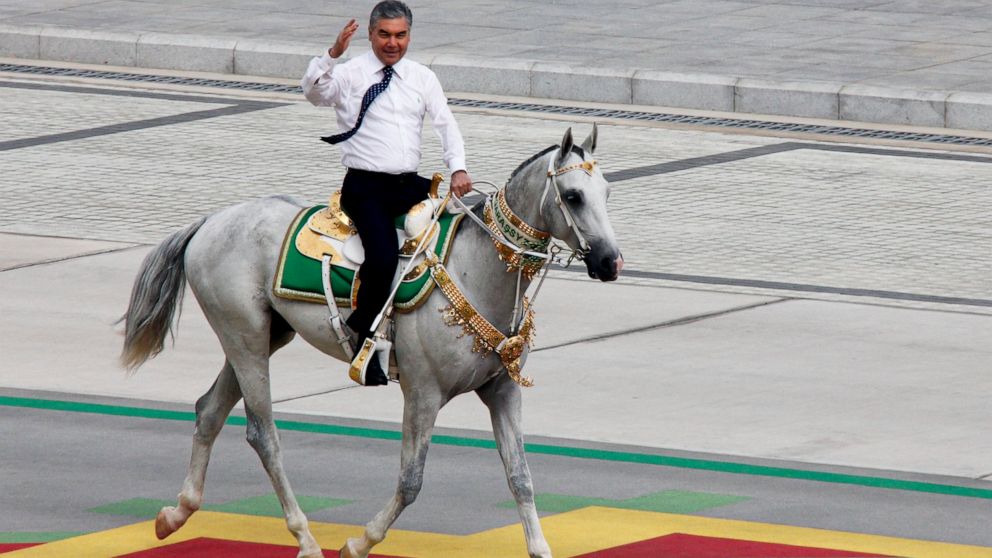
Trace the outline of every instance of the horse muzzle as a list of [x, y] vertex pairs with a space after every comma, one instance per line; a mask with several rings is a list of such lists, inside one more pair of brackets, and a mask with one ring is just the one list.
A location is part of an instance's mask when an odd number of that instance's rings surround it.
[[617, 250], [610, 250], [604, 254], [596, 250], [594, 250], [584, 258], [589, 277], [595, 279], [606, 282], [617, 280], [624, 265], [623, 255]]

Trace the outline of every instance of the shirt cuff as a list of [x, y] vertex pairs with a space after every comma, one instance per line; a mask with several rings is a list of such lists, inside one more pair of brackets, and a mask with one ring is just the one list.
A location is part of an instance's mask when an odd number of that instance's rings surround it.
[[448, 165], [450, 173], [452, 175], [459, 170], [468, 172], [463, 158], [459, 158], [457, 159], [453, 159]]

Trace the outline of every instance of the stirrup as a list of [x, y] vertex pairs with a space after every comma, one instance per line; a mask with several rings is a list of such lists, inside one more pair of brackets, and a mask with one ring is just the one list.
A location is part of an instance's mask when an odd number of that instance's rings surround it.
[[354, 381], [360, 385], [365, 386], [366, 375], [370, 364], [375, 358], [379, 359], [380, 366], [386, 376], [387, 380], [393, 379], [389, 371], [389, 356], [392, 343], [386, 339], [376, 334], [365, 339], [362, 346], [357, 349], [356, 355], [351, 362], [349, 369], [349, 377]]

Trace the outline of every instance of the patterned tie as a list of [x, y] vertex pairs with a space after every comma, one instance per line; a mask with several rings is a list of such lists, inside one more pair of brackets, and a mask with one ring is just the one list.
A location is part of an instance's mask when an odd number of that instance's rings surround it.
[[360, 110], [357, 120], [354, 126], [351, 130], [341, 133], [325, 137], [321, 137], [321, 140], [332, 144], [336, 144], [348, 140], [357, 132], [363, 121], [366, 113], [372, 103], [388, 86], [394, 71], [392, 66], [385, 66], [383, 69], [384, 78], [379, 82], [373, 85], [367, 90], [362, 99]]

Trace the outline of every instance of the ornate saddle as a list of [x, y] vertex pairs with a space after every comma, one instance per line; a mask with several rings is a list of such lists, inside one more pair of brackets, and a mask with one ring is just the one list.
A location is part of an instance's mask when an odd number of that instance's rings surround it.
[[[274, 295], [284, 298], [325, 304], [328, 299], [322, 278], [322, 262], [326, 255], [330, 260], [330, 283], [335, 303], [339, 306], [354, 308], [364, 254], [361, 240], [350, 219], [340, 205], [340, 191], [334, 191], [330, 197], [329, 203], [304, 209], [291, 224], [284, 239], [273, 287]], [[422, 239], [427, 238], [427, 249], [442, 261], [446, 261], [452, 238], [464, 215], [444, 213], [433, 226], [429, 227], [434, 213], [440, 202], [437, 196], [437, 188], [442, 175], [436, 174], [432, 182], [431, 197], [416, 205], [405, 215], [397, 218], [397, 248], [401, 258], [394, 281], [402, 280], [393, 305], [400, 312], [410, 312], [422, 303], [434, 287], [424, 255], [417, 256], [420, 261], [404, 278], [399, 276]]]

